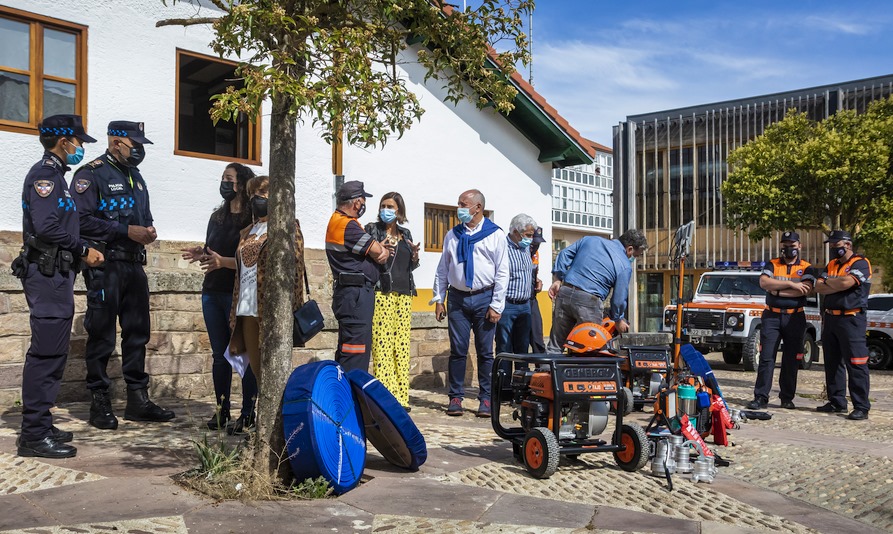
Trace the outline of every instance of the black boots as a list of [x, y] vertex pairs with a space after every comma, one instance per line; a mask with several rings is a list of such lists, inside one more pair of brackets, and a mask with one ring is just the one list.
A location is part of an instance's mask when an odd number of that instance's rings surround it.
[[113, 412], [109, 395], [108, 390], [104, 389], [95, 389], [91, 390], [92, 400], [90, 411], [89, 423], [96, 428], [112, 430], [116, 429], [118, 425], [118, 421]]
[[63, 458], [75, 457], [77, 450], [75, 447], [69, 445], [55, 440], [51, 435], [40, 440], [32, 441], [24, 441], [20, 438], [16, 441], [18, 457]]
[[164, 422], [169, 421], [175, 418], [175, 412], [161, 408], [149, 400], [147, 388], [134, 390], [127, 389], [127, 403], [124, 417], [126, 420], [147, 422]]

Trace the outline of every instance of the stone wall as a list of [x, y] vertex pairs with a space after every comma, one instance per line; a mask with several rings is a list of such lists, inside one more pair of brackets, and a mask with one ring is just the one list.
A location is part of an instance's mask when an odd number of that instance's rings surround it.
[[[196, 243], [178, 242], [159, 242], [149, 246], [149, 264], [146, 269], [149, 280], [152, 333], [147, 348], [147, 370], [152, 377], [151, 386], [152, 394], [158, 397], [196, 398], [213, 395], [210, 346], [201, 311], [201, 286], [203, 275], [197, 264], [191, 265], [181, 259], [179, 250]], [[21, 237], [18, 232], [0, 231], [0, 406], [10, 407], [21, 400], [21, 373], [30, 338], [29, 313], [20, 282], [10, 274], [10, 263], [20, 249]], [[446, 323], [436, 323], [431, 312], [415, 312], [412, 321], [410, 374], [413, 387], [442, 388], [445, 382], [449, 346]], [[311, 296], [318, 301], [325, 317], [326, 329], [303, 348], [293, 350], [293, 362], [295, 366], [317, 359], [333, 359], [337, 337], [336, 324], [330, 309], [332, 285], [324, 250], [308, 250], [306, 260], [311, 287]], [[59, 401], [86, 400], [89, 396], [84, 386], [85, 368], [84, 354], [86, 335], [83, 325], [86, 303], [82, 277], [77, 278], [75, 299], [76, 311], [68, 360], [59, 397]], [[121, 374], [120, 341], [109, 365], [109, 373], [114, 381], [112, 391], [115, 396], [123, 396], [124, 386]], [[466, 384], [470, 384], [475, 372], [475, 357], [470, 357]]]

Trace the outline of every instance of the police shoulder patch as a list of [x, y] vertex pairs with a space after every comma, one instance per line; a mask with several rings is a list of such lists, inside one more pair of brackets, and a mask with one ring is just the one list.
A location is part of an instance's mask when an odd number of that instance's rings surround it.
[[76, 192], [80, 194], [85, 192], [91, 185], [91, 181], [83, 178], [78, 178], [75, 183], [75, 188]]
[[51, 167], [56, 168], [57, 166], [54, 160], [53, 160], [49, 158], [47, 159], [45, 159], [43, 165]]
[[49, 180], [36, 180], [34, 183], [35, 190], [40, 197], [44, 198], [48, 196], [53, 190], [55, 185], [53, 181]]
[[96, 168], [102, 165], [103, 165], [103, 161], [101, 159], [97, 159], [88, 163], [87, 166], [91, 167], [92, 168]]

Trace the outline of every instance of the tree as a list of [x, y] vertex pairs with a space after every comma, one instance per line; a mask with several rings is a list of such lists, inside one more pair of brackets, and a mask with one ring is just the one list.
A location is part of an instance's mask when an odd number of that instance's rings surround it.
[[731, 173], [722, 186], [728, 225], [734, 229], [747, 231], [750, 238], [756, 240], [769, 236], [773, 231], [796, 228], [849, 230], [866, 249], [878, 251], [884, 264], [882, 251], [890, 250], [893, 243], [893, 114], [893, 97], [871, 103], [863, 115], [851, 110], [841, 111], [820, 122], [812, 122], [802, 113], [791, 112], [783, 120], [769, 126], [762, 135], [735, 150], [729, 157]]
[[[242, 88], [230, 87], [216, 98], [211, 117], [215, 120], [233, 120], [240, 112], [256, 118], [265, 99], [271, 100], [270, 137], [271, 146], [267, 284], [283, 291], [265, 291], [263, 307], [271, 313], [261, 340], [262, 377], [259, 386], [257, 445], [255, 449], [255, 468], [285, 482], [291, 476], [285, 461], [281, 421], [282, 392], [291, 368], [292, 293], [294, 245], [296, 122], [309, 119], [325, 140], [333, 143], [346, 142], [368, 147], [383, 146], [391, 135], [401, 136], [424, 113], [415, 95], [408, 89], [397, 68], [412, 42], [417, 60], [426, 70], [426, 79], [439, 79], [448, 91], [447, 101], [471, 100], [481, 109], [492, 106], [496, 112], [508, 113], [517, 92], [506, 80], [518, 62], [527, 63], [526, 38], [522, 31], [522, 16], [533, 9], [533, 0], [483, 0], [477, 8], [461, 11], [440, 0], [209, 0], [218, 9], [213, 16], [159, 21], [157, 25], [213, 24], [214, 36], [210, 46], [220, 57], [238, 57]], [[498, 52], [493, 49], [503, 41], [507, 51]]]

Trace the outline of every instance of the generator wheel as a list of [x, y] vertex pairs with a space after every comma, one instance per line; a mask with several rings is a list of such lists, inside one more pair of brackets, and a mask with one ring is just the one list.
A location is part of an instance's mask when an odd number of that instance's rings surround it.
[[623, 387], [622, 391], [624, 402], [623, 416], [629, 415], [632, 411], [634, 406], [634, 397], [632, 391], [627, 387]]
[[648, 457], [649, 445], [647, 437], [643, 428], [639, 425], [635, 423], [629, 423], [622, 426], [620, 439], [618, 444], [622, 445], [626, 448], [621, 451], [616, 451], [613, 453], [615, 460], [619, 467], [625, 471], [632, 472], [638, 471], [647, 463]]
[[555, 435], [546, 427], [535, 427], [526, 434], [523, 445], [523, 457], [524, 463], [528, 470], [535, 478], [542, 479], [548, 478], [557, 471], [559, 460], [559, 445]]

